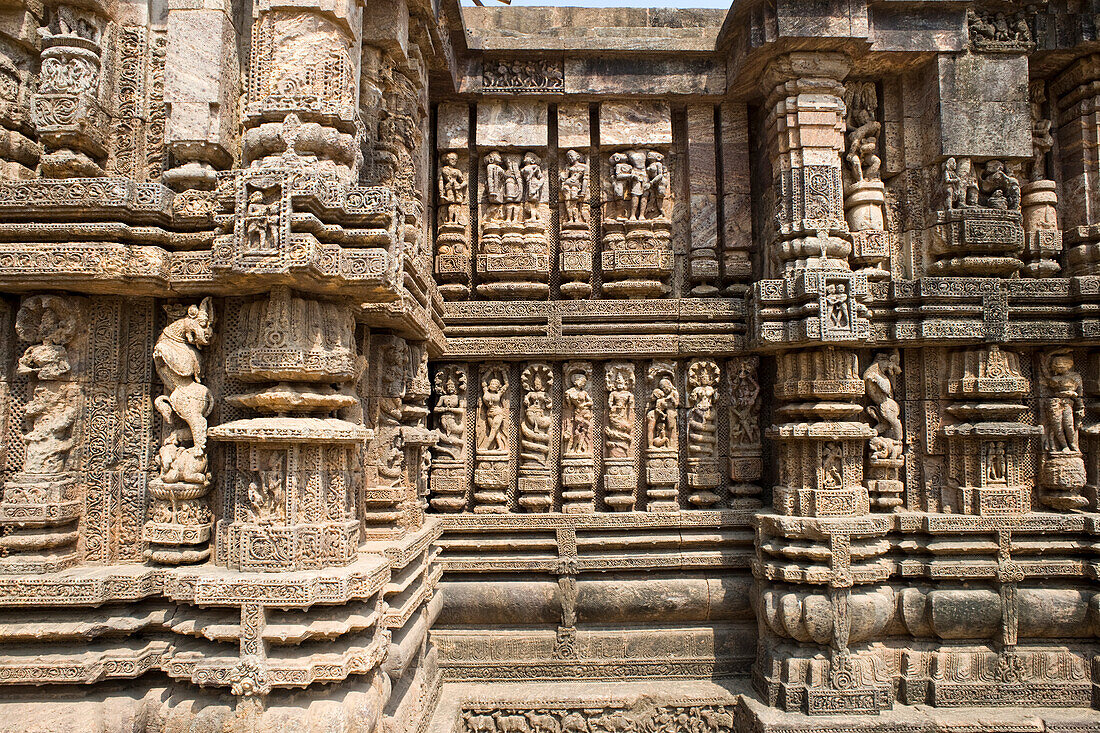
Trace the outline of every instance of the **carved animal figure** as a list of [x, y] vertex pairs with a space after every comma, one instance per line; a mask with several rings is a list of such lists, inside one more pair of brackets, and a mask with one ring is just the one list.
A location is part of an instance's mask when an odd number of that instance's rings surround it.
[[211, 298], [207, 297], [198, 305], [191, 306], [161, 332], [153, 351], [154, 365], [167, 393], [156, 398], [155, 405], [167, 424], [174, 422], [173, 413], [183, 419], [190, 428], [195, 447], [204, 452], [207, 435], [207, 417], [213, 406], [210, 392], [201, 382], [201, 365], [199, 349], [208, 345], [213, 335], [214, 313]]
[[562, 733], [561, 726], [556, 717], [540, 712], [535, 713], [527, 713], [527, 717], [530, 723], [532, 733]]
[[494, 712], [493, 716], [496, 721], [498, 730], [502, 733], [530, 733], [530, 729], [527, 719], [522, 715], [503, 715]]

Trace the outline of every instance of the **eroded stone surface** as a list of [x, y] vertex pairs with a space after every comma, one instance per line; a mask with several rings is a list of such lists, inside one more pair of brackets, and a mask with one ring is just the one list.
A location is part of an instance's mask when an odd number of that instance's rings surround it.
[[725, 733], [735, 731], [1096, 731], [1097, 559], [1100, 377], [1100, 215], [1095, 18], [1077, 3], [885, 3], [737, 2], [728, 15], [700, 10], [472, 8], [413, 0], [321, 3], [13, 3], [0, 20], [0, 682], [0, 731], [341, 730], [386, 733]]

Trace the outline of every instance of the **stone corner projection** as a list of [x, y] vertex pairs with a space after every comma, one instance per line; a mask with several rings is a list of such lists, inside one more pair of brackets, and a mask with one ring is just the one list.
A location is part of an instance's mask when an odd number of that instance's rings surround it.
[[0, 733], [1081, 733], [1100, 730], [1100, 84], [1096, 1], [738, 0], [731, 9], [460, 7], [458, 0], [79, 0], [8, 0], [0, 10]]

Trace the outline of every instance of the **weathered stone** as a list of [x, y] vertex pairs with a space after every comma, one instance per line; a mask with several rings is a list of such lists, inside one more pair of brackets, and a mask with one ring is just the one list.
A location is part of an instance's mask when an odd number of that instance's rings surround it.
[[728, 13], [694, 9], [466, 8], [423, 0], [276, 0], [245, 8], [219, 0], [171, 0], [164, 6], [89, 0], [72, 5], [12, 2], [0, 16], [0, 646], [2, 731], [342, 730], [369, 733], [732, 733], [736, 731], [1098, 731], [1096, 559], [1100, 518], [1100, 199], [1099, 64], [1088, 3], [735, 2]]

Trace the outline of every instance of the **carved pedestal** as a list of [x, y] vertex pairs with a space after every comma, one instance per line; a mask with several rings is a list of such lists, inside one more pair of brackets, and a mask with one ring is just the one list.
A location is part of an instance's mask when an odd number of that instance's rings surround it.
[[[568, 298], [586, 298], [591, 294], [592, 288], [589, 282], [592, 271], [593, 259], [590, 228], [587, 221], [562, 222], [560, 236], [560, 256], [559, 269], [565, 281], [560, 286], [561, 293]], [[587, 208], [587, 201], [583, 205]]]
[[159, 479], [149, 481], [148, 490], [154, 501], [151, 511], [151, 520], [146, 523], [143, 530], [143, 541], [147, 543], [146, 556], [150, 561], [162, 564], [185, 564], [205, 561], [210, 555], [209, 542], [214, 524], [206, 498], [210, 490], [210, 483], [165, 482]]
[[674, 259], [671, 244], [671, 221], [662, 217], [655, 220], [605, 219], [601, 262], [604, 278], [603, 291], [608, 297], [623, 298], [644, 298], [661, 296], [668, 292], [669, 288], [665, 281], [672, 272]]
[[1061, 267], [1058, 261], [1063, 251], [1062, 234], [1059, 228], [1057, 216], [1057, 208], [1058, 200], [1055, 181], [1039, 180], [1025, 184], [1022, 188], [1022, 224], [1025, 234], [1025, 246], [1022, 258], [1025, 263], [1021, 275], [1025, 277], [1052, 277], [1059, 274]]
[[851, 232], [852, 246], [851, 260], [853, 264], [859, 266], [862, 273], [873, 279], [888, 277], [889, 273], [886, 267], [890, 255], [889, 236], [885, 229], [884, 213], [885, 205], [884, 183], [877, 181], [860, 181], [846, 186], [844, 204], [846, 221]]
[[32, 474], [20, 473], [4, 484], [3, 499], [0, 503], [0, 524], [8, 529], [0, 539], [0, 573], [47, 573], [61, 571], [78, 563], [77, 542], [79, 537], [78, 524], [83, 512], [83, 490], [76, 476], [70, 473], [54, 474]]
[[931, 251], [936, 260], [927, 267], [930, 275], [991, 277], [1009, 277], [1019, 272], [1023, 265], [1021, 257], [1024, 250], [1024, 236], [1020, 211], [975, 207], [959, 208], [936, 212], [936, 223], [931, 232]]
[[474, 474], [474, 513], [503, 513], [508, 511], [508, 502], [507, 491], [510, 485], [507, 452], [479, 452], [478, 459]]

